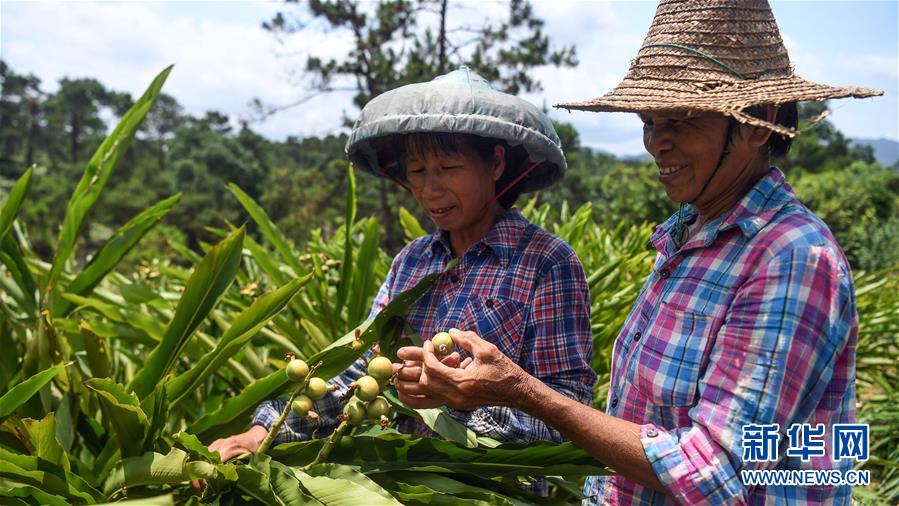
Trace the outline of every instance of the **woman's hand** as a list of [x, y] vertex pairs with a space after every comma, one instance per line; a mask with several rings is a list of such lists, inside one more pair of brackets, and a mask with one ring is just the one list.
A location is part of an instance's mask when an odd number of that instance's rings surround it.
[[[420, 380], [422, 369], [422, 348], [411, 346], [400, 348], [396, 354], [404, 363], [393, 365], [396, 376], [396, 387], [400, 400], [409, 407], [420, 409], [432, 408], [446, 405], [446, 399], [434, 396], [421, 387]], [[448, 367], [453, 368], [465, 367], [472, 362], [471, 358], [462, 359], [458, 352], [454, 352], [442, 359], [442, 363]]]
[[[268, 433], [267, 429], [259, 425], [255, 425], [246, 432], [216, 440], [209, 446], [209, 450], [218, 452], [223, 463], [233, 458], [247, 453], [251, 453], [257, 450]], [[201, 480], [194, 480], [190, 483], [198, 493], [202, 491], [205, 486], [205, 481]]]
[[[525, 397], [528, 393], [530, 376], [515, 363], [507, 357], [494, 345], [480, 338], [476, 333], [451, 329], [449, 332], [455, 344], [470, 352], [472, 357], [459, 364], [459, 367], [452, 367], [436, 358], [432, 342], [427, 341], [420, 350], [420, 370], [418, 374], [418, 385], [403, 385], [403, 391], [408, 396], [416, 396], [421, 399], [444, 404], [457, 409], [472, 409], [479, 406], [492, 405], [514, 406], [517, 400]], [[396, 387], [400, 390], [399, 380]]]

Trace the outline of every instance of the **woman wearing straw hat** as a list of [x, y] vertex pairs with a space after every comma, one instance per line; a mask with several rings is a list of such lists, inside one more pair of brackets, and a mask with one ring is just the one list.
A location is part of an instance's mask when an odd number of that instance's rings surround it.
[[839, 88], [812, 83], [794, 75], [771, 10], [766, 1], [734, 0], [662, 0], [645, 41], [622, 83], [607, 95], [585, 102], [561, 104], [568, 109], [635, 112], [644, 122], [644, 144], [658, 165], [659, 179], [671, 199], [682, 204], [680, 211], [656, 229], [651, 242], [659, 252], [652, 272], [615, 343], [606, 412], [599, 412], [561, 397], [507, 360], [498, 349], [469, 332], [451, 332], [457, 345], [471, 351], [475, 360], [463, 368], [450, 368], [436, 361], [430, 344], [404, 353], [423, 357], [423, 373], [413, 392], [426, 391], [458, 408], [497, 404], [515, 407], [544, 420], [613, 469], [615, 476], [588, 478], [584, 502], [608, 504], [850, 504], [850, 486], [818, 486], [814, 483], [755, 485], [744, 480], [742, 470], [833, 471], [837, 475], [852, 468], [853, 458], [838, 459], [832, 440], [834, 425], [855, 422], [855, 354], [858, 326], [851, 275], [844, 254], [824, 223], [796, 199], [782, 172], [770, 165], [770, 159], [787, 152], [797, 124], [796, 101], [880, 95], [878, 91], [851, 87]]
[[[451, 327], [475, 330], [525, 370], [575, 402], [590, 406], [595, 375], [591, 368], [592, 345], [589, 320], [589, 292], [583, 269], [568, 243], [530, 223], [512, 206], [520, 193], [545, 188], [563, 176], [566, 164], [558, 137], [548, 117], [527, 101], [492, 89], [484, 79], [464, 67], [428, 82], [404, 86], [376, 97], [363, 108], [347, 143], [347, 155], [357, 168], [380, 177], [387, 177], [410, 192], [436, 226], [438, 231], [410, 242], [395, 258], [373, 306], [374, 315], [394, 296], [412, 287], [427, 274], [444, 271], [453, 258], [459, 261], [406, 315], [409, 325], [426, 339]], [[450, 413], [481, 435], [504, 441], [562, 440], [558, 432], [539, 420], [506, 407], [486, 407]], [[365, 373], [365, 361], [361, 361], [334, 380], [339, 389], [314, 404], [316, 423], [290, 415], [274, 442], [302, 440], [336, 426], [347, 386]], [[255, 449], [284, 407], [285, 399], [263, 403], [258, 409], [248, 433], [212, 443], [226, 458]], [[410, 418], [399, 425], [404, 432], [425, 432], [426, 426]], [[428, 400], [412, 397], [414, 407], [433, 407]], [[456, 366], [461, 358], [456, 352], [446, 360]], [[413, 364], [403, 374], [421, 369]]]

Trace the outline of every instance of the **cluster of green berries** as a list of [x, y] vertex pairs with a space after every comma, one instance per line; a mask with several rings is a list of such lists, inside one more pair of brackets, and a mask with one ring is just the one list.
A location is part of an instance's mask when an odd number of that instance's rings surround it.
[[[367, 421], [371, 421], [386, 426], [387, 416], [390, 411], [390, 405], [384, 397], [379, 396], [382, 389], [387, 385], [393, 374], [391, 361], [385, 357], [379, 355], [370, 361], [367, 369], [368, 375], [361, 377], [351, 386], [355, 394], [345, 407], [343, 417], [352, 425], [359, 425]], [[316, 377], [309, 378], [303, 393], [294, 399], [291, 408], [297, 416], [314, 418], [318, 415], [312, 411], [313, 401], [321, 399], [335, 387], [329, 387], [323, 379]], [[285, 369], [286, 375], [291, 381], [299, 383], [305, 382], [310, 370], [307, 363], [299, 359], [291, 359]]]
[[351, 386], [355, 394], [345, 406], [343, 416], [350, 425], [360, 425], [366, 422], [379, 423], [382, 427], [386, 427], [390, 410], [390, 405], [386, 399], [379, 395], [387, 385], [393, 375], [392, 364], [390, 360], [382, 356], [377, 356], [370, 361], [367, 368], [367, 375], [360, 378]]

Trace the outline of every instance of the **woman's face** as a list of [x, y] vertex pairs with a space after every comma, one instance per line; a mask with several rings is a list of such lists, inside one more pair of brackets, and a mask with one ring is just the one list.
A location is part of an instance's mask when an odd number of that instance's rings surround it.
[[732, 179], [730, 172], [740, 170], [739, 164], [729, 163], [731, 154], [715, 175], [715, 169], [724, 147], [728, 119], [723, 114], [708, 112], [690, 114], [684, 111], [657, 111], [640, 113], [640, 117], [643, 122], [643, 141], [647, 150], [654, 158], [659, 171], [658, 178], [663, 185], [669, 198], [676, 202], [689, 202], [698, 204], [711, 199], [726, 189]]
[[468, 148], [456, 152], [442, 153], [412, 154], [406, 160], [406, 169], [405, 178], [411, 189], [413, 196], [438, 227], [451, 233], [481, 228], [482, 222], [491, 218], [485, 206], [495, 195], [495, 183], [502, 174], [505, 167], [503, 146], [497, 145], [494, 149], [493, 160], [485, 161]]

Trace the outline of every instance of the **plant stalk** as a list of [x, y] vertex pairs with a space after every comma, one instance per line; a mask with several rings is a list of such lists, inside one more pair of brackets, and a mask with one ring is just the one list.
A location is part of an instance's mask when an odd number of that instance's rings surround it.
[[304, 391], [316, 370], [321, 366], [321, 361], [312, 367], [301, 385], [296, 388], [289, 398], [280, 416], [271, 428], [258, 449], [256, 453], [265, 453], [270, 447], [276, 434], [278, 433], [292, 407], [292, 403], [297, 396]]
[[340, 439], [342, 435], [350, 425], [348, 421], [344, 420], [337, 427], [326, 441], [314, 460], [310, 463], [303, 467], [304, 471], [318, 464], [325, 462], [334, 447]]

